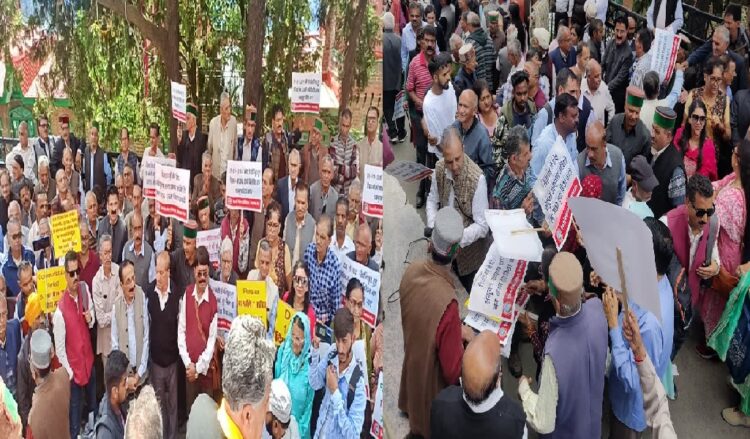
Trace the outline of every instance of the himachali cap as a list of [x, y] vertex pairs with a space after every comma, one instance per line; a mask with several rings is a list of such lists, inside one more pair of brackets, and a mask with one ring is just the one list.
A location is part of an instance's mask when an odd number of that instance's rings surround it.
[[195, 239], [197, 236], [197, 232], [198, 226], [196, 222], [196, 221], [191, 219], [183, 225], [183, 236], [187, 238]]
[[641, 155], [636, 155], [631, 161], [630, 165], [631, 171], [630, 173], [633, 180], [638, 183], [639, 188], [647, 192], [652, 192], [659, 183], [657, 178], [656, 178], [652, 168], [649, 164], [645, 157]]
[[324, 124], [322, 120], [323, 119], [317, 118], [316, 117], [313, 123], [313, 129], [314, 129], [320, 133], [322, 133], [324, 128]]
[[676, 115], [675, 111], [668, 107], [658, 106], [655, 111], [654, 116], [653, 124], [665, 129], [670, 129], [674, 128], [677, 115]]
[[554, 256], [549, 268], [549, 279], [550, 293], [557, 298], [560, 294], [567, 295], [580, 295], [583, 290], [583, 271], [580, 263], [574, 255], [568, 252], [561, 252]]
[[490, 23], [494, 23], [498, 22], [500, 14], [499, 13], [497, 10], [495, 10], [488, 12], [487, 15], [488, 20]]
[[464, 227], [459, 213], [453, 207], [444, 207], [437, 212], [434, 229], [432, 235], [432, 246], [435, 252], [443, 256], [453, 257], [456, 253], [463, 234]]
[[274, 416], [283, 424], [289, 423], [291, 412], [291, 405], [292, 405], [290, 392], [286, 384], [280, 379], [274, 379], [271, 384], [271, 388], [269, 404], [269, 409]]
[[31, 353], [30, 354], [32, 365], [38, 369], [45, 369], [50, 367], [52, 346], [52, 341], [48, 332], [43, 329], [37, 329], [32, 334], [30, 342]]
[[468, 56], [473, 50], [473, 45], [469, 43], [465, 43], [459, 50], [459, 60], [462, 64], [468, 61]]
[[645, 98], [645, 94], [643, 90], [637, 87], [633, 86], [628, 86], [626, 91], [627, 95], [626, 104], [634, 106], [640, 108], [642, 107]]
[[186, 111], [196, 117], [198, 117], [198, 109], [196, 105], [192, 103], [188, 103], [186, 107]]
[[197, 206], [199, 211], [209, 207], [210, 206], [210, 202], [208, 196], [204, 195], [204, 196], [199, 197], [197, 201]]
[[548, 50], [549, 46], [550, 38], [550, 33], [547, 29], [541, 28], [535, 28], [532, 33], [532, 36], [536, 39], [540, 46], [544, 50]]

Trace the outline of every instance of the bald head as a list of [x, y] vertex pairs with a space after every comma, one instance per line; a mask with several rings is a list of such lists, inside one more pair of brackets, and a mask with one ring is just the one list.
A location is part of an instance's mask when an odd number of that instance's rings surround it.
[[598, 90], [601, 83], [602, 72], [600, 64], [596, 60], [592, 58], [586, 64], [585, 69], [586, 79], [589, 90], [593, 92]]
[[489, 330], [485, 330], [475, 337], [467, 347], [462, 360], [462, 386], [468, 400], [475, 404], [485, 401], [498, 386], [501, 372], [501, 349], [497, 335]]

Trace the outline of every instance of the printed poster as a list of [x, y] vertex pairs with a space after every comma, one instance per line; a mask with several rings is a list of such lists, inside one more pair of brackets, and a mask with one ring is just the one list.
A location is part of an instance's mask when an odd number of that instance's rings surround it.
[[220, 261], [220, 255], [219, 255], [221, 243], [221, 228], [214, 228], [214, 229], [203, 231], [198, 231], [196, 239], [196, 247], [204, 246], [208, 250], [210, 262], [217, 268]]
[[36, 273], [37, 281], [37, 291], [42, 299], [43, 312], [48, 313], [52, 313], [56, 310], [57, 304], [66, 290], [67, 286], [65, 276], [65, 268], [61, 266], [40, 270]]
[[364, 185], [362, 193], [362, 208], [365, 215], [377, 218], [383, 218], [384, 193], [383, 180], [383, 171], [382, 167], [374, 166], [366, 164], [365, 169]]
[[144, 198], [151, 199], [156, 199], [156, 190], [157, 190], [155, 178], [156, 174], [156, 163], [166, 166], [176, 167], [176, 160], [172, 158], [150, 156], [144, 155], [142, 163], [143, 175], [143, 190]]
[[163, 216], [174, 218], [179, 221], [186, 222], [189, 220], [190, 199], [190, 171], [186, 169], [182, 169], [163, 165], [157, 163], [155, 167], [156, 171], [156, 209], [159, 214]]
[[217, 328], [220, 335], [224, 338], [228, 332], [234, 319], [237, 315], [237, 290], [235, 286], [210, 279], [209, 284], [217, 300]]
[[187, 96], [186, 85], [171, 81], [171, 90], [172, 112], [174, 118], [181, 122], [186, 122], [186, 106]]
[[78, 210], [75, 209], [70, 211], [50, 216], [51, 233], [53, 248], [56, 255], [63, 257], [68, 251], [73, 250], [80, 253], [82, 248], [82, 239], [78, 222]]
[[383, 401], [384, 385], [383, 372], [381, 371], [378, 375], [377, 389], [375, 395], [375, 403], [372, 415], [372, 422], [370, 432], [372, 438], [377, 439], [383, 439], [384, 435], [383, 412]]
[[292, 72], [292, 78], [291, 101], [291, 111], [294, 113], [319, 113], [320, 107], [320, 99], [322, 79], [322, 72], [308, 73], [304, 73]]
[[[287, 303], [284, 300], [280, 299], [276, 302], [278, 303], [275, 323], [274, 328], [274, 340], [277, 347], [283, 342], [287, 335], [292, 318], [296, 313], [292, 306]], [[310, 323], [314, 326], [314, 321]]]
[[420, 180], [431, 176], [433, 170], [421, 164], [410, 161], [397, 161], [388, 166], [387, 170], [385, 171], [400, 181], [407, 182], [416, 182]]
[[362, 315], [362, 320], [372, 328], [375, 328], [378, 313], [380, 290], [381, 277], [380, 272], [375, 271], [347, 257], [340, 258], [342, 265], [341, 275], [342, 289], [342, 298], [344, 297], [346, 285], [350, 279], [356, 277], [362, 284], [364, 288], [364, 299]]
[[258, 162], [238, 161], [227, 161], [227, 168], [226, 195], [226, 208], [231, 209], [248, 210], [257, 212], [261, 212], [262, 208], [262, 163]]
[[268, 329], [266, 282], [264, 281], [252, 281], [242, 280], [237, 282], [237, 315], [250, 315], [259, 318]]
[[671, 30], [659, 29], [654, 29], [654, 39], [651, 48], [651, 70], [657, 72], [662, 83], [669, 81], [674, 70], [674, 66], [679, 48], [680, 41], [680, 37], [674, 34]]

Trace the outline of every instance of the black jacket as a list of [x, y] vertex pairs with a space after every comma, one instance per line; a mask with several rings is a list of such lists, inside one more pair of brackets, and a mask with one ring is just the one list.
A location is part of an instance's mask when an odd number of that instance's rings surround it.
[[750, 127], [750, 90], [746, 89], [739, 91], [733, 98], [731, 104], [731, 117], [732, 139], [733, 145], [737, 145], [745, 138]]

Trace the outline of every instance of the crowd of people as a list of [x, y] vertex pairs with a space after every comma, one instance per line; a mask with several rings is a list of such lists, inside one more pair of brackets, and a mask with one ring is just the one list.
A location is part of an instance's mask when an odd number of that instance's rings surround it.
[[[141, 158], [135, 153], [128, 128], [120, 129], [119, 154], [110, 156], [99, 142], [99, 123], [89, 125], [86, 142], [72, 134], [68, 117], [60, 117], [60, 132], [53, 137], [46, 115], [35, 119], [40, 136], [30, 139], [27, 121], [19, 125], [19, 143], [4, 156], [7, 168], [0, 171], [0, 247], [2, 263], [0, 314], [0, 371], [7, 409], [17, 406], [17, 413], [9, 417], [14, 437], [35, 438], [176, 438], [186, 434], [188, 438], [342, 438], [369, 437], [377, 381], [382, 368], [382, 315], [372, 327], [362, 319], [365, 288], [358, 278], [344, 279], [342, 269], [347, 260], [379, 273], [382, 265], [383, 221], [362, 213], [364, 165], [382, 166], [382, 145], [379, 138], [380, 110], [372, 106], [367, 112], [361, 141], [352, 137], [352, 111], [340, 109], [339, 125], [328, 146], [322, 143], [327, 128], [322, 119], [314, 119], [308, 140], [304, 145], [284, 128], [291, 122], [281, 107], [271, 108], [272, 130], [260, 136], [256, 107], [247, 106], [242, 117], [233, 116], [230, 95], [223, 93], [218, 114], [210, 120], [208, 135], [200, 130], [198, 107], [188, 103], [186, 123], [175, 152], [165, 155], [190, 172], [190, 219], [186, 224], [158, 213], [154, 199], [144, 197], [144, 158], [165, 156], [160, 126], [130, 127], [150, 136]], [[256, 318], [239, 315], [225, 334], [217, 329], [218, 306], [212, 282], [234, 285], [245, 279], [265, 282], [267, 325]], [[257, 212], [226, 208], [225, 199], [228, 160], [262, 162], [262, 208]], [[53, 216], [77, 211], [82, 251], [60, 251], [51, 226]], [[199, 231], [221, 229], [219, 260], [213, 262], [205, 245], [196, 245]], [[45, 274], [58, 266], [64, 269], [64, 291], [55, 305]], [[274, 340], [275, 316], [282, 301], [294, 311], [287, 332]]]
[[[750, 197], [750, 106], [748, 102], [748, 30], [739, 5], [730, 4], [703, 44], [682, 35], [682, 2], [653, 0], [642, 23], [624, 11], [609, 17], [606, 0], [557, 0], [550, 11], [546, 1], [532, 2], [532, 11], [524, 11], [524, 2], [506, 1], [443, 0], [437, 2], [392, 2], [384, 17], [384, 109], [390, 141], [404, 149], [408, 129], [418, 162], [434, 170], [421, 184], [416, 195], [416, 209], [425, 208], [429, 256], [408, 266], [399, 287], [405, 351], [398, 401], [413, 437], [526, 437], [527, 427], [548, 437], [600, 437], [605, 424], [611, 438], [639, 438], [648, 425], [659, 438], [676, 437], [669, 415], [668, 398], [677, 398], [674, 359], [689, 331], [700, 335], [695, 352], [682, 353], [726, 362], [730, 385], [741, 396], [741, 403], [720, 413], [728, 425], [750, 427], [750, 355], [747, 289], [750, 266], [750, 222], [746, 221]], [[555, 146], [562, 143], [585, 196], [628, 209], [644, 221], [653, 238], [661, 317], [657, 316], [606, 285], [593, 270], [578, 228], [572, 224], [566, 241], [557, 247], [533, 188]], [[492, 334], [479, 333], [462, 323], [453, 279], [455, 275], [468, 293], [494, 239], [485, 211], [522, 209], [545, 247], [541, 263], [530, 262], [522, 289], [532, 297], [513, 330], [507, 369], [518, 379], [520, 404], [502, 392], [500, 346]], [[665, 56], [654, 43], [659, 28], [680, 35], [671, 76], [652, 70], [652, 58]], [[527, 340], [532, 343], [537, 370], [524, 370], [518, 344]], [[529, 17], [541, 3], [555, 18], [553, 29]], [[605, 21], [615, 24], [605, 33]]]

